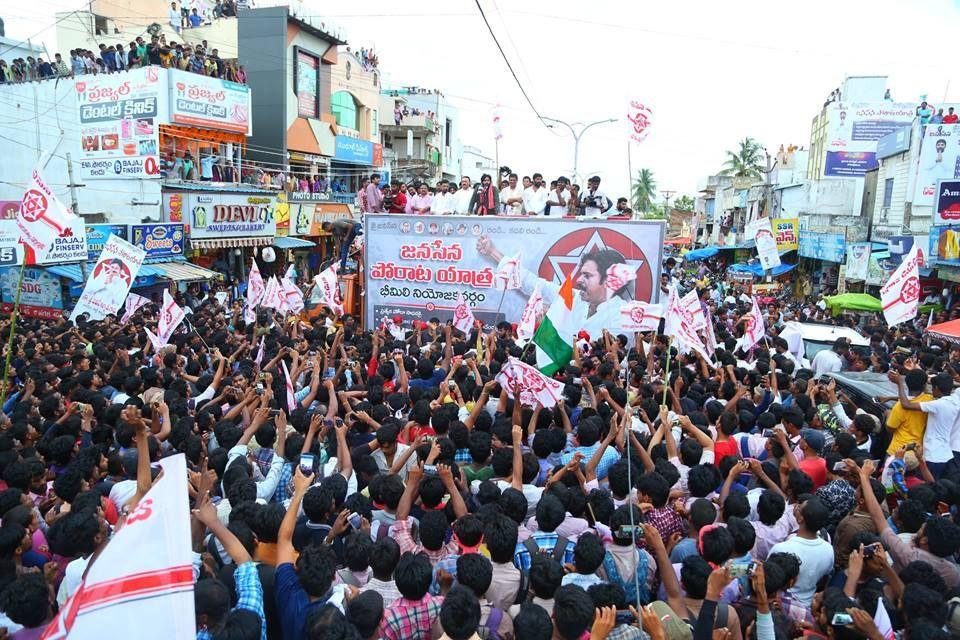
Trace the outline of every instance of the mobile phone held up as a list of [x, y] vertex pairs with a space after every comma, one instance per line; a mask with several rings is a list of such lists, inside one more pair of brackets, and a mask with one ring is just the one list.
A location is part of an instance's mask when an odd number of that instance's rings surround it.
[[300, 461], [299, 465], [302, 472], [305, 474], [313, 473], [316, 459], [315, 455], [311, 453], [302, 453], [300, 457]]

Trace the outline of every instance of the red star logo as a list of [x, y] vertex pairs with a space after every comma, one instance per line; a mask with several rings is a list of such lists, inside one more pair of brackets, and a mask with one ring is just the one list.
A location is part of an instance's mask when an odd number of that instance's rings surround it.
[[20, 208], [22, 216], [29, 222], [34, 222], [43, 217], [47, 210], [48, 204], [46, 196], [41, 192], [35, 189], [30, 189], [24, 195]]

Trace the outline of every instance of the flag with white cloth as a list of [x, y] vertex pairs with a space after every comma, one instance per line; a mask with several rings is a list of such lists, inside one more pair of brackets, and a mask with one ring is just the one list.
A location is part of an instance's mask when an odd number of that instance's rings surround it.
[[659, 327], [660, 322], [663, 317], [663, 309], [662, 305], [633, 300], [624, 304], [620, 309], [620, 321], [619, 330], [626, 332], [641, 332], [656, 331]]
[[15, 223], [20, 233], [20, 241], [24, 247], [24, 265], [87, 261], [86, 230], [84, 221], [61, 203], [44, 180], [39, 167], [33, 170], [31, 183], [23, 195]]
[[697, 290], [693, 289], [680, 299], [680, 304], [684, 311], [689, 317], [690, 325], [694, 331], [698, 331], [706, 327], [706, 317], [703, 306], [699, 298]]
[[536, 356], [537, 368], [546, 375], [552, 375], [560, 368], [568, 365], [573, 356], [574, 338], [580, 328], [572, 315], [574, 300], [573, 286], [570, 274], [567, 274], [564, 283], [560, 288], [557, 296], [551, 304], [545, 316], [537, 328], [532, 340], [536, 347]]
[[274, 275], [267, 280], [262, 298], [260, 302], [260, 306], [273, 309], [277, 311], [283, 311], [285, 306], [285, 300], [282, 293], [280, 285]]
[[517, 334], [520, 339], [524, 341], [530, 340], [534, 335], [539, 318], [545, 313], [545, 301], [541, 291], [541, 286], [539, 278], [535, 287], [525, 306], [521, 315], [520, 321], [517, 326]]
[[511, 256], [503, 256], [498, 265], [494, 276], [494, 280], [497, 289], [508, 290], [512, 290], [521, 288], [521, 272], [520, 268], [521, 258], [521, 253]]
[[680, 298], [675, 287], [671, 287], [664, 312], [666, 320], [663, 334], [669, 336], [680, 353], [688, 353], [692, 350], [696, 351], [706, 358], [710, 357], [700, 337], [693, 328], [693, 316], [682, 306]]
[[246, 295], [247, 302], [247, 306], [253, 309], [261, 302], [265, 292], [265, 284], [255, 259], [253, 259], [251, 268], [248, 277], [248, 283]]
[[287, 399], [288, 411], [293, 412], [296, 407], [296, 402], [293, 384], [293, 382], [290, 376], [285, 360], [281, 359], [281, 364], [283, 372]]
[[752, 305], [751, 310], [742, 316], [741, 320], [744, 322], [744, 332], [738, 343], [738, 348], [746, 352], [765, 337], [766, 329], [763, 316], [755, 297], [752, 297]]
[[519, 384], [520, 392], [520, 400], [522, 404], [533, 407], [538, 403], [545, 408], [550, 408], [556, 405], [563, 393], [564, 383], [544, 375], [538, 369], [523, 362], [516, 358], [511, 356], [503, 366], [496, 380], [511, 398], [513, 396], [515, 387]]
[[474, 325], [475, 321], [475, 317], [469, 305], [466, 301], [462, 292], [458, 292], [453, 316], [453, 327], [458, 330], [468, 334]]
[[305, 305], [302, 293], [292, 280], [285, 276], [281, 282], [282, 293], [287, 307], [292, 313], [298, 313], [304, 309]]
[[129, 293], [125, 302], [125, 312], [120, 321], [120, 324], [126, 324], [132, 317], [134, 313], [142, 307], [151, 302], [149, 299], [134, 293]]
[[158, 337], [164, 345], [168, 344], [171, 337], [174, 331], [184, 319], [186, 315], [183, 309], [176, 302], [170, 294], [168, 290], [164, 290], [163, 300], [158, 323]]
[[920, 285], [919, 280], [919, 266], [923, 260], [923, 255], [919, 243], [915, 242], [896, 270], [887, 282], [881, 287], [880, 294], [883, 313], [887, 324], [891, 327], [906, 321], [913, 320], [917, 316], [919, 308]]
[[261, 365], [264, 356], [265, 350], [265, 336], [261, 336], [261, 340], [258, 349], [255, 359], [255, 364], [258, 369]]

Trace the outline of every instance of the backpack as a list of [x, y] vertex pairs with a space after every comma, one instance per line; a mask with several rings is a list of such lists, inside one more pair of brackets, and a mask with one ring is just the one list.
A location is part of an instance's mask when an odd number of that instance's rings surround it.
[[[613, 556], [609, 551], [605, 552], [601, 573], [601, 577], [605, 578], [608, 582], [618, 585], [624, 590], [627, 602], [640, 606], [650, 601], [649, 589], [647, 585], [647, 578], [648, 564], [647, 555], [641, 551], [637, 550], [636, 582], [633, 575], [626, 582], [620, 574]], [[637, 594], [637, 583], [639, 583], [640, 592]]]
[[504, 614], [503, 610], [496, 607], [491, 607], [489, 614], [485, 623], [478, 631], [482, 632], [479, 635], [487, 640], [500, 640], [498, 630]]
[[[557, 534], [557, 540], [552, 552], [552, 557], [563, 565], [566, 550], [568, 543], [568, 539], [564, 536]], [[535, 540], [531, 537], [524, 541], [524, 545], [531, 555], [531, 563], [533, 557], [541, 551]]]

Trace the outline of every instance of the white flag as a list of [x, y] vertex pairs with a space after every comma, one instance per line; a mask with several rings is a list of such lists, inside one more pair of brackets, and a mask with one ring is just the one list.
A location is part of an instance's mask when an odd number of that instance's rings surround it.
[[39, 167], [33, 171], [31, 184], [25, 192], [22, 199], [16, 220], [16, 225], [20, 233], [20, 240], [25, 248], [24, 265], [64, 262], [78, 262], [87, 260], [85, 225], [82, 219], [71, 212], [58, 200], [43, 179]]
[[246, 295], [247, 300], [247, 304], [251, 309], [256, 307], [262, 301], [265, 291], [265, 284], [255, 259], [253, 259], [251, 268], [248, 277], [248, 283]]
[[883, 313], [887, 324], [892, 327], [903, 322], [914, 319], [918, 314], [920, 289], [919, 280], [919, 265], [923, 259], [923, 255], [919, 247], [919, 243], [915, 242], [912, 247], [888, 281], [881, 288], [880, 294]]
[[125, 302], [125, 312], [120, 321], [121, 324], [127, 324], [135, 312], [150, 302], [151, 301], [147, 298], [134, 293], [129, 293]]
[[80, 314], [86, 314], [90, 320], [98, 320], [115, 313], [121, 308], [146, 256], [146, 251], [111, 233], [87, 282], [75, 307], [69, 317], [74, 323]]
[[462, 292], [458, 292], [453, 315], [453, 327], [458, 330], [464, 333], [469, 334], [475, 322], [474, 314], [463, 296]]
[[693, 349], [708, 359], [710, 358], [702, 341], [692, 326], [693, 318], [682, 305], [675, 287], [671, 287], [664, 312], [666, 321], [664, 330], [664, 334], [670, 337], [680, 353], [688, 353]]
[[248, 324], [252, 324], [256, 322], [256, 313], [255, 309], [248, 304], [244, 304], [243, 314], [244, 320]]
[[708, 310], [706, 313], [706, 325], [704, 333], [705, 337], [705, 347], [711, 358], [715, 355], [716, 349], [718, 345], [713, 324], [712, 316]]
[[689, 317], [689, 321], [690, 325], [694, 331], [698, 331], [706, 327], [706, 318], [705, 313], [696, 289], [693, 289], [680, 299], [680, 304], [684, 311]]
[[744, 323], [744, 332], [738, 343], [738, 348], [746, 352], [765, 337], [766, 329], [763, 316], [755, 297], [751, 297], [752, 301], [752, 309], [741, 318]]
[[295, 410], [297, 404], [294, 391], [293, 382], [291, 379], [285, 360], [281, 359], [281, 364], [284, 375], [288, 409], [289, 413]]
[[294, 283], [294, 282], [285, 276], [281, 282], [282, 290], [286, 305], [292, 313], [298, 313], [304, 309], [304, 302], [303, 295], [299, 288]]
[[328, 307], [338, 316], [343, 314], [342, 300], [340, 296], [339, 285], [337, 275], [339, 265], [335, 263], [313, 278], [317, 286], [320, 290], [320, 303]]
[[292, 262], [288, 267], [284, 275], [284, 278], [288, 279], [294, 282], [296, 281], [297, 272]]
[[881, 636], [886, 640], [894, 640], [895, 636], [892, 624], [882, 598], [878, 598], [877, 603], [877, 607], [874, 618], [874, 622]]
[[765, 271], [781, 265], [781, 263], [775, 237], [774, 237], [770, 218], [766, 217], [757, 219], [747, 224], [745, 236], [749, 239], [754, 239], [760, 264]]
[[185, 312], [176, 302], [172, 297], [168, 290], [164, 290], [163, 302], [158, 323], [158, 336], [164, 345], [168, 344], [170, 339], [174, 331], [185, 318]]
[[518, 338], [525, 341], [532, 339], [536, 329], [537, 322], [545, 313], [545, 301], [541, 291], [541, 281], [538, 279], [534, 290], [528, 300], [523, 310], [517, 329]]
[[284, 299], [278, 283], [275, 276], [271, 276], [265, 286], [263, 295], [260, 301], [260, 305], [265, 308], [271, 308], [278, 311], [282, 311], [284, 307]]
[[521, 273], [520, 269], [521, 255], [519, 252], [514, 256], [503, 256], [498, 265], [493, 278], [498, 289], [507, 290], [519, 289], [521, 286]]
[[154, 349], [154, 353], [159, 353], [162, 348], [167, 345], [154, 333], [149, 328], [145, 328], [148, 337]]
[[634, 300], [626, 303], [620, 309], [620, 321], [619, 330], [626, 332], [638, 332], [657, 331], [663, 315], [663, 309], [661, 305]]
[[105, 637], [105, 629], [135, 629], [135, 637], [144, 640], [194, 640], [196, 636], [190, 520], [187, 485], [187, 469], [184, 454], [161, 459], [163, 474], [128, 515], [124, 524], [110, 539], [101, 552], [91, 562], [78, 588], [47, 627], [42, 637], [46, 640], [92, 640]]
[[553, 407], [562, 396], [564, 383], [544, 375], [537, 369], [511, 356], [504, 365], [496, 379], [503, 389], [513, 398], [514, 388], [519, 384], [520, 390], [520, 400], [523, 404], [531, 407], [538, 403], [545, 408]]

